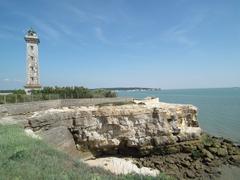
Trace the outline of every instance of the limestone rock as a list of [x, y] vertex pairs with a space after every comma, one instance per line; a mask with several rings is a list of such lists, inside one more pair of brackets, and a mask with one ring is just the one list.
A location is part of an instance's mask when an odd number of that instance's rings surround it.
[[240, 155], [232, 155], [230, 158], [230, 159], [232, 162], [240, 164]]
[[66, 153], [73, 157], [80, 157], [79, 151], [76, 148], [74, 140], [71, 133], [69, 131], [65, 126], [58, 126], [60, 127], [55, 127], [47, 131], [41, 131], [37, 133], [37, 134], [49, 144]]
[[204, 156], [212, 160], [213, 158], [214, 160], [214, 155], [213, 157], [212, 153], [205, 149], [203, 149], [202, 152]]
[[228, 151], [224, 148], [218, 148], [217, 151], [217, 155], [222, 157], [228, 155]]
[[191, 171], [190, 170], [186, 170], [186, 176], [189, 178], [195, 178], [195, 174]]
[[185, 105], [161, 103], [156, 101], [157, 102], [144, 104], [144, 103], [115, 106], [111, 105], [101, 106], [85, 106], [68, 108], [54, 109], [36, 112], [28, 118], [28, 126], [35, 131], [47, 132], [58, 127], [64, 127], [70, 130], [76, 143], [80, 149], [88, 149], [93, 152], [102, 153], [111, 153], [118, 152], [124, 149], [125, 153], [133, 154], [135, 155], [140, 154], [145, 155], [153, 152], [159, 147], [163, 147], [166, 145], [174, 145], [169, 147], [169, 151], [176, 152], [180, 152], [180, 147], [175, 147], [173, 146], [179, 142], [186, 142], [186, 141], [199, 139], [201, 133], [201, 129], [198, 125], [197, 120], [197, 108], [191, 105]]
[[149, 168], [145, 167], [139, 167], [135, 164], [133, 163], [131, 159], [126, 159], [114, 157], [107, 157], [103, 158], [99, 158], [92, 160], [88, 160], [84, 162], [90, 166], [97, 167], [101, 167], [115, 174], [129, 174], [134, 173], [143, 175], [148, 176], [156, 176], [160, 173], [159, 170]]

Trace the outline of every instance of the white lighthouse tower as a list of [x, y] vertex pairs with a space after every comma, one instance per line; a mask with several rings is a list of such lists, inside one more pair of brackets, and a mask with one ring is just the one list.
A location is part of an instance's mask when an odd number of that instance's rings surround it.
[[27, 81], [25, 86], [25, 90], [27, 94], [31, 94], [31, 91], [34, 90], [40, 90], [41, 88], [40, 82], [39, 79], [39, 64], [38, 49], [38, 45], [40, 42], [36, 32], [31, 28], [27, 33], [24, 39], [25, 39], [26, 43], [26, 58], [27, 62], [26, 66], [27, 74]]

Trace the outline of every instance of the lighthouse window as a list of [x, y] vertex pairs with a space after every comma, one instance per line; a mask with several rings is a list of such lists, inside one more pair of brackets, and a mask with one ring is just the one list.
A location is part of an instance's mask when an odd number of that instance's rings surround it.
[[31, 77], [32, 82], [34, 79], [34, 77]]
[[33, 50], [33, 46], [30, 46], [30, 49]]
[[34, 58], [35, 57], [31, 56], [31, 60], [34, 60]]
[[34, 67], [32, 66], [30, 67], [33, 72], [34, 68]]

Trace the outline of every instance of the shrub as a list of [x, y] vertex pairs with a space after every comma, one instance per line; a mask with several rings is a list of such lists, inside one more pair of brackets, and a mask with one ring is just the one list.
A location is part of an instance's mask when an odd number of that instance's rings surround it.
[[45, 87], [41, 90], [36, 91], [32, 91], [33, 94], [44, 94], [42, 95], [51, 94], [58, 94], [60, 98], [90, 98], [111, 97], [116, 97], [117, 95], [116, 93], [108, 90], [100, 89], [96, 90], [92, 90], [82, 87], [59, 87], [55, 86], [57, 87]]

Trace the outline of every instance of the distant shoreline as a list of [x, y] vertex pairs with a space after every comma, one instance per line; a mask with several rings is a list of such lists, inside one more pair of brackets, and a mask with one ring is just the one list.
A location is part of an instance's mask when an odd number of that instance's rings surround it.
[[[89, 90], [105, 89], [105, 90], [118, 91], [160, 91], [171, 90], [169, 91], [174, 90], [195, 90], [212, 89], [238, 89], [236, 90], [240, 89], [240, 87], [236, 87], [238, 86], [234, 87], [212, 87], [206, 88], [208, 87], [204, 88], [175, 88], [171, 89], [165, 88], [167, 89], [161, 88], [151, 88], [135, 87], [124, 87], [102, 88], [92, 88]], [[17, 89], [0, 90], [0, 94], [8, 94], [13, 92], [18, 89], [16, 88]]]
[[[114, 91], [159, 91], [163, 89], [159, 88], [149, 88], [135, 87], [117, 87], [115, 88], [100, 88], [102, 89]], [[97, 89], [99, 89], [98, 87]]]

